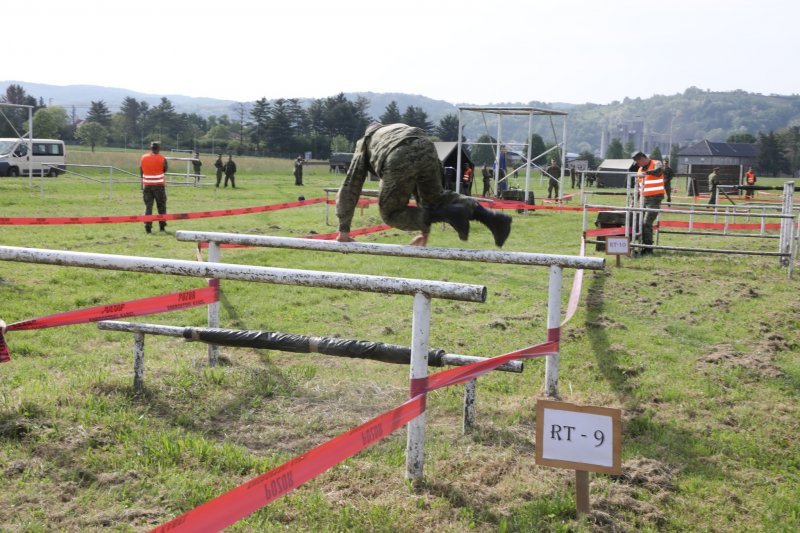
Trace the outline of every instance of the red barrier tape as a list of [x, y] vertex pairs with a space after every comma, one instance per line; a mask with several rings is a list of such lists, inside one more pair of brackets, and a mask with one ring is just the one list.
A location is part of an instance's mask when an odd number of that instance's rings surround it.
[[[18, 322], [8, 325], [7, 331], [41, 329], [52, 327], [69, 325], [128, 317], [161, 313], [213, 303], [219, 300], [219, 283], [205, 288], [195, 289], [130, 301], [70, 311]], [[7, 346], [0, 335], [0, 362], [5, 362], [10, 360]]]
[[584, 234], [586, 237], [597, 236], [606, 236], [625, 235], [625, 227], [613, 227], [610, 228], [587, 229]]
[[110, 216], [96, 217], [0, 217], [0, 225], [50, 225], [83, 224], [130, 223], [209, 218], [216, 217], [258, 213], [285, 209], [326, 202], [326, 198], [316, 198], [307, 200], [253, 207], [212, 211], [157, 215]]
[[[500, 365], [515, 359], [533, 357], [557, 353], [559, 343], [548, 342], [468, 365], [444, 371], [420, 380], [412, 380], [412, 389], [422, 391], [400, 406], [324, 443], [309, 451], [215, 498], [152, 530], [156, 532], [178, 531], [185, 532], [217, 532], [251, 514], [257, 510], [388, 435], [424, 412], [426, 392], [472, 380]], [[427, 380], [427, 385], [423, 388], [419, 385]]]
[[0, 363], [10, 361], [10, 356], [8, 348], [4, 338], [4, 334], [0, 333]]

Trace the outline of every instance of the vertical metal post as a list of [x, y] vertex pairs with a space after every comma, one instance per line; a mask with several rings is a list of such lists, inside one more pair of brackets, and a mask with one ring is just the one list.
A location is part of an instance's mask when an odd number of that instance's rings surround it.
[[109, 176], [108, 195], [108, 199], [111, 200], [112, 199], [113, 181], [113, 166], [109, 166]]
[[497, 198], [501, 198], [500, 189], [500, 183], [499, 179], [500, 173], [500, 165], [501, 143], [501, 129], [502, 115], [497, 115], [498, 120], [497, 129], [497, 137], [496, 139], [497, 147], [495, 155], [495, 195]]
[[476, 388], [476, 378], [465, 383], [464, 390], [463, 424], [463, 433], [466, 434], [470, 432], [474, 426], [475, 412]]
[[[419, 385], [427, 379], [428, 369], [428, 347], [430, 330], [431, 298], [427, 295], [419, 292], [414, 295], [412, 326], [412, 337], [410, 371], [411, 384], [410, 389], [410, 397], [416, 396], [420, 390], [425, 390]], [[424, 458], [425, 414], [424, 412], [408, 423], [406, 458], [406, 479], [413, 481], [421, 480], [423, 474]]]
[[[532, 130], [533, 112], [529, 112], [529, 114], [527, 144], [527, 150], [526, 171], [525, 184], [524, 201], [527, 205], [528, 202], [530, 187], [531, 159], [532, 155], [532, 145], [531, 147]], [[523, 213], [527, 216], [529, 213], [529, 209], [525, 209]]]
[[[33, 147], [33, 134], [32, 111], [32, 107], [27, 105], [28, 109], [28, 116], [29, 120], [27, 154], [28, 167], [29, 183], [29, 188], [33, 188], [32, 179], [33, 153], [32, 149]], [[41, 191], [43, 197], [43, 187]]]
[[561, 176], [560, 180], [559, 191], [562, 198], [564, 195], [564, 187], [563, 189], [564, 182], [566, 163], [567, 151], [567, 121], [566, 116], [563, 117], [562, 138], [562, 148], [561, 155], [562, 153], [561, 172]]
[[[457, 149], [456, 174], [455, 192], [460, 194], [461, 190], [461, 181], [463, 175], [461, 169], [461, 165], [462, 133], [461, 110], [459, 107], [458, 116], [458, 126]], [[473, 177], [473, 183], [474, 181], [474, 175]]]
[[[780, 247], [779, 252], [783, 254], [791, 254], [791, 249], [792, 238], [791, 234], [793, 230], [793, 218], [781, 218], [780, 243]], [[793, 204], [794, 182], [784, 182], [782, 214], [787, 215], [793, 215]], [[789, 255], [784, 255], [779, 258], [780, 266], [788, 267], [791, 259]]]
[[[548, 340], [560, 337], [561, 298], [563, 270], [560, 266], [552, 265], [550, 269], [548, 296], [548, 316], [547, 320], [548, 336]], [[558, 398], [558, 386], [559, 354], [546, 356], [545, 383], [545, 394], [549, 397]]]
[[144, 356], [145, 334], [141, 332], [134, 332], [134, 379], [133, 384], [134, 392], [138, 394], [142, 392], [144, 387], [143, 381], [144, 377]]
[[[220, 303], [217, 301], [208, 305], [208, 328], [218, 328], [220, 324], [219, 313]], [[220, 262], [221, 252], [221, 248], [219, 243], [212, 241], [208, 243], [208, 262]], [[208, 344], [208, 355], [209, 365], [213, 367], [218, 364], [219, 356], [219, 345]], [[219, 289], [220, 279], [208, 279], [208, 285], [213, 286], [216, 284]]]

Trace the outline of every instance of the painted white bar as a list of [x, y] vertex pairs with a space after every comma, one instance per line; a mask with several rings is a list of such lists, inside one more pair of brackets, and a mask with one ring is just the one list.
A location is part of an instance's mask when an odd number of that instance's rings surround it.
[[606, 259], [597, 257], [582, 257], [578, 256], [454, 248], [441, 248], [359, 242], [344, 243], [323, 240], [257, 235], [247, 235], [228, 233], [211, 232], [177, 231], [175, 236], [179, 241], [200, 242], [215, 242], [220, 243], [345, 253], [452, 260], [494, 263], [547, 266], [556, 265], [566, 268], [577, 268], [593, 270], [603, 270]]
[[[412, 325], [412, 335], [410, 377], [412, 383], [410, 389], [410, 397], [414, 397], [416, 388], [414, 384], [414, 380], [427, 378], [428, 368], [427, 360], [430, 329], [431, 299], [422, 293], [417, 293], [414, 298]], [[423, 476], [424, 456], [425, 422], [426, 415], [424, 411], [418, 416], [407, 424], [406, 479], [413, 481], [421, 480]]]
[[[220, 305], [219, 300], [208, 305], [207, 315], [209, 328], [218, 328], [220, 324], [219, 313]], [[221, 250], [219, 244], [211, 242], [208, 248], [208, 263], [216, 263], [220, 262], [221, 256]], [[218, 362], [220, 350], [218, 345], [208, 344], [208, 358], [210, 366], [216, 366]], [[220, 282], [218, 280], [209, 280], [209, 285]]]
[[[549, 337], [551, 331], [558, 331], [560, 337], [561, 305], [561, 297], [563, 272], [561, 268], [557, 266], [550, 266], [550, 274], [548, 296], [548, 317], [547, 324]], [[545, 381], [545, 394], [549, 397], [554, 398], [558, 398], [559, 354], [546, 356]]]
[[464, 301], [485, 302], [487, 290], [485, 286], [424, 280], [301, 270], [241, 265], [131, 256], [0, 246], [0, 260], [33, 263], [162, 274], [247, 281], [287, 285], [306, 286], [380, 293], [414, 295], [422, 292], [430, 297]]
[[145, 334], [141, 332], [136, 332], [134, 335], [134, 382], [133, 384], [135, 393], [141, 393], [144, 388], [144, 373], [145, 369], [144, 360]]

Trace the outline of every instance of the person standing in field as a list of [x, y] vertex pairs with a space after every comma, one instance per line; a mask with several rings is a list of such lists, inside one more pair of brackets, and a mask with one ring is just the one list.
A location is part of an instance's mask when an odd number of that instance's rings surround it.
[[[642, 152], [638, 152], [633, 156], [634, 164], [638, 168], [637, 179], [640, 195], [643, 200], [643, 208], [660, 209], [664, 197], [663, 166], [660, 161], [650, 159]], [[653, 225], [659, 213], [647, 211], [644, 215], [641, 238], [643, 244], [653, 246]], [[640, 255], [653, 254], [652, 248], [642, 248]]]
[[195, 175], [195, 182], [199, 179], [201, 172], [202, 163], [199, 158], [199, 152], [195, 151], [194, 154], [194, 159], [192, 160], [193, 172]]
[[666, 196], [667, 203], [671, 203], [671, 196], [672, 188], [671, 184], [674, 173], [673, 169], [669, 165], [669, 160], [665, 158], [663, 164], [663, 175], [664, 185]]
[[550, 166], [545, 170], [549, 177], [548, 180], [548, 198], [551, 198], [551, 194], [554, 199], [558, 199], [559, 195], [559, 181], [561, 173], [561, 168], [557, 164], [555, 159], [550, 159]]
[[236, 188], [235, 183], [235, 174], [237, 170], [237, 167], [235, 163], [232, 159], [232, 155], [229, 155], [229, 159], [224, 166], [225, 179], [224, 183], [224, 187], [228, 187], [229, 179], [232, 186], [232, 188]]
[[483, 189], [482, 196], [486, 199], [490, 193], [491, 189], [491, 181], [493, 177], [493, 169], [488, 166], [488, 163], [484, 163], [482, 170]]
[[[160, 142], [151, 142], [151, 152], [143, 155], [140, 160], [140, 175], [145, 207], [145, 215], [152, 215], [154, 201], [157, 207], [158, 213], [162, 215], [167, 213], [166, 179], [165, 175], [168, 170], [168, 164], [164, 156], [160, 154]], [[150, 234], [152, 230], [152, 220], [144, 223], [146, 233]], [[167, 223], [163, 220], [159, 220], [160, 231], [165, 233]]]
[[[757, 178], [755, 173], [750, 166], [745, 174], [745, 184], [751, 186], [756, 184]], [[751, 199], [755, 197], [755, 190], [749, 189], [746, 190], [745, 199], [747, 200]]]
[[[462, 241], [468, 240], [471, 220], [477, 220], [490, 228], [498, 248], [503, 245], [510, 233], [512, 219], [507, 215], [485, 209], [474, 199], [443, 188], [443, 168], [435, 147], [423, 130], [403, 124], [385, 125], [375, 122], [368, 126], [364, 136], [358, 142], [346, 177], [337, 194], [336, 211], [339, 222], [338, 242], [353, 242], [350, 232], [353, 215], [367, 175], [371, 172], [383, 180], [378, 202], [380, 214], [386, 224], [402, 230], [421, 232], [409, 244], [417, 246], [426, 246], [432, 223], [445, 221], [454, 228]], [[416, 196], [416, 206], [408, 205], [412, 194]]]
[[294, 169], [293, 173], [295, 180], [295, 186], [303, 186], [303, 166], [304, 160], [302, 155], [298, 155], [294, 163]]
[[717, 188], [719, 184], [719, 177], [717, 173], [720, 169], [720, 167], [714, 167], [712, 173], [708, 177], [708, 185], [710, 193], [710, 199], [708, 204], [717, 204]]
[[222, 160], [222, 154], [219, 154], [217, 159], [214, 164], [216, 169], [216, 187], [218, 188], [221, 182], [223, 174], [224, 168], [224, 163]]

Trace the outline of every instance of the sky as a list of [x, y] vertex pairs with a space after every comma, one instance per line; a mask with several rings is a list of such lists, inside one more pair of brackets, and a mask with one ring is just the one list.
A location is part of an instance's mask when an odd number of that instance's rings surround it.
[[168, 0], [136, 3], [102, 0], [38, 0], [29, 34], [22, 30], [21, 10], [17, 10], [16, 52], [5, 55], [0, 79], [56, 85], [99, 85], [164, 96], [181, 95], [248, 102], [264, 98], [321, 98], [344, 92], [410, 93], [458, 104], [488, 105], [502, 103], [554, 102], [607, 104], [618, 99], [678, 94], [692, 86], [713, 91], [742, 90], [765, 94], [797, 94], [800, 90], [800, 72], [794, 63], [800, 51], [800, 33], [794, 29], [800, 14], [800, 3], [793, 0], [666, 0], [658, 3], [635, 0], [214, 0]]

